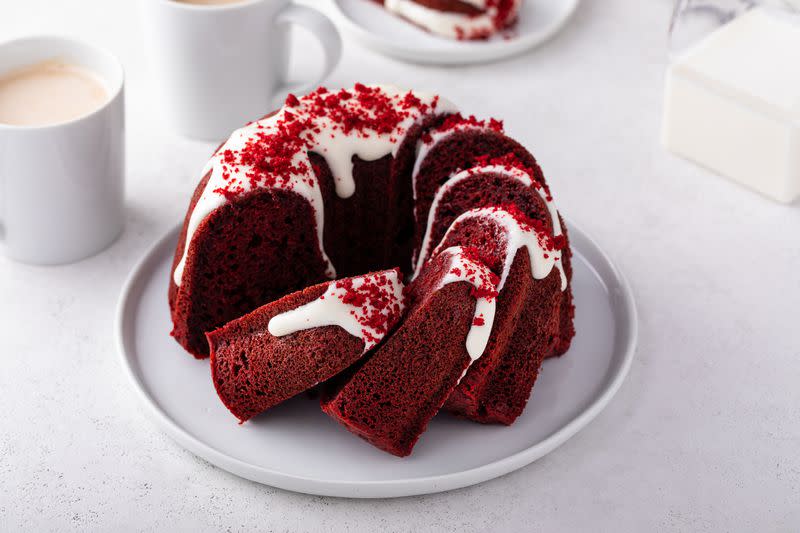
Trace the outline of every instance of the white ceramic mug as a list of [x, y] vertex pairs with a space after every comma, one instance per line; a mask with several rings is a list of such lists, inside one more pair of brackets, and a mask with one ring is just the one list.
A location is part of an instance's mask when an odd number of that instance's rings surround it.
[[35, 264], [60, 264], [76, 261], [95, 254], [109, 246], [119, 235], [123, 227], [124, 167], [124, 76], [120, 62], [108, 52], [82, 42], [62, 37], [44, 36], [19, 39], [0, 44], [0, 75], [26, 66], [53, 59], [77, 65], [94, 73], [105, 83], [110, 98], [102, 107], [80, 118], [59, 124], [42, 126], [21, 126], [0, 124], [0, 252], [15, 260]]
[[[232, 4], [204, 5], [182, 3], [174, 0], [141, 0], [148, 51], [155, 74], [155, 82], [164, 94], [165, 111], [178, 133], [193, 138], [218, 141], [224, 139], [235, 129], [273, 110], [288, 92], [304, 92], [320, 83], [338, 63], [341, 53], [341, 41], [338, 33], [328, 18], [312, 8], [294, 4], [289, 0], [244, 0]], [[315, 80], [289, 87], [286, 78], [290, 50], [289, 27], [292, 23], [304, 26], [320, 40], [326, 57], [323, 71]]]

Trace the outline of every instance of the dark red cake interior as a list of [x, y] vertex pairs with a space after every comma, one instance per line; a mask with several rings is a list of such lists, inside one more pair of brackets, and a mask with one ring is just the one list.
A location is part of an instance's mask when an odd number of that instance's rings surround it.
[[465, 345], [465, 338], [473, 320], [475, 304], [471, 285], [463, 282], [449, 284], [440, 289], [436, 288], [449, 267], [449, 259], [440, 255], [409, 288], [409, 310], [397, 331], [364, 362], [340, 383], [335, 391], [323, 401], [323, 410], [352, 432], [379, 448], [398, 456], [408, 455], [430, 420], [439, 410], [470, 361]]
[[[325, 280], [325, 266], [317, 246], [313, 212], [305, 199], [290, 191], [265, 189], [250, 193], [235, 202], [225, 204], [214, 212], [202, 223], [193, 240], [193, 253], [188, 255], [181, 287], [181, 298], [177, 297], [178, 287], [171, 281], [169, 296], [172, 306], [174, 329], [172, 333], [195, 357], [207, 357], [209, 348], [204, 334], [288, 293]], [[176, 266], [182, 253], [186, 230], [184, 226], [174, 260]], [[265, 268], [269, 268], [269, 276], [264, 275]]]
[[[268, 329], [270, 320], [279, 314], [296, 309], [321, 297], [332, 283], [342, 287], [350, 286], [350, 279], [323, 283], [292, 294], [266, 305], [207, 334], [211, 355], [212, 377], [219, 396], [232, 413], [243, 422], [289, 398], [337, 375], [363, 356], [365, 342], [337, 326], [325, 326], [302, 330], [280, 337], [273, 336]], [[400, 318], [400, 308], [396, 307], [384, 315], [376, 316], [387, 334]], [[369, 289], [363, 286], [358, 290], [348, 290], [351, 299], [370, 293]], [[390, 301], [380, 295], [382, 307], [398, 306], [400, 302]], [[366, 276], [387, 275], [387, 271]]]

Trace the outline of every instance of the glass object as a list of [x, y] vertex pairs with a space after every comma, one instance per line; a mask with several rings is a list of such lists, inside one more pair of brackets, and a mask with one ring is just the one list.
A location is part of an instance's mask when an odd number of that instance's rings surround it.
[[763, 7], [775, 11], [778, 15], [797, 18], [800, 25], [800, 0], [676, 0], [672, 18], [669, 29], [669, 46], [670, 54], [677, 54], [723, 25], [731, 21], [745, 12], [757, 7]]
[[780, 202], [791, 203], [800, 197], [800, 64], [797, 60], [797, 52], [800, 48], [800, 0], [678, 0], [670, 29], [670, 59], [665, 80], [665, 98], [662, 136], [665, 147], [676, 154]]

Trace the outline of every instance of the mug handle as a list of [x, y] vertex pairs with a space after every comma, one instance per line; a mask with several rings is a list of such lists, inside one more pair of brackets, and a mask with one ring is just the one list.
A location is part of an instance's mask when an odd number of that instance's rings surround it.
[[276, 107], [280, 107], [288, 94], [296, 92], [301, 94], [307, 92], [315, 87], [332, 72], [340, 60], [342, 51], [342, 40], [336, 28], [329, 18], [319, 11], [306, 6], [289, 3], [279, 14], [276, 20], [276, 24], [294, 24], [304, 27], [318, 39], [324, 51], [324, 66], [319, 76], [310, 81], [291, 84], [285, 83], [278, 89], [275, 97]]

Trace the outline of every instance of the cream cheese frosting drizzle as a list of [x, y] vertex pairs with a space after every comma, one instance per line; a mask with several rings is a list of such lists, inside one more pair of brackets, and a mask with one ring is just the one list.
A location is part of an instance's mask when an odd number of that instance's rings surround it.
[[326, 326], [338, 326], [364, 342], [364, 353], [379, 343], [398, 321], [404, 309], [403, 294], [403, 284], [397, 271], [391, 270], [330, 282], [326, 291], [317, 299], [297, 308], [275, 316], [269, 321], [268, 330], [271, 335], [280, 337], [304, 330]]
[[321, 88], [306, 96], [299, 98], [290, 95], [285, 105], [274, 115], [252, 123], [236, 131], [214, 155], [205, 167], [202, 176], [209, 175], [208, 182], [192, 212], [187, 226], [186, 245], [173, 277], [175, 284], [180, 286], [191, 241], [198, 227], [210, 214], [233, 198], [259, 188], [292, 190], [308, 201], [314, 212], [318, 244], [329, 277], [334, 278], [337, 272], [324, 250], [323, 239], [324, 206], [320, 187], [308, 154], [313, 151], [324, 157], [334, 177], [336, 193], [340, 198], [349, 198], [355, 191], [353, 156], [369, 161], [396, 154], [409, 129], [427, 115], [456, 112], [453, 104], [432, 94], [402, 90], [392, 86], [368, 86], [357, 84], [353, 89], [334, 92]]
[[480, 14], [472, 15], [463, 13], [442, 11], [425, 6], [412, 0], [384, 0], [384, 8], [418, 25], [434, 34], [454, 39], [474, 39], [487, 37], [502, 29], [515, 19], [522, 0], [510, 0], [505, 6], [501, 6], [504, 2], [496, 0], [460, 0], [465, 3], [484, 11]]
[[547, 207], [552, 224], [553, 234], [556, 237], [563, 235], [563, 231], [557, 209], [552, 198], [543, 186], [534, 180], [529, 172], [515, 166], [496, 164], [478, 166], [456, 173], [438, 188], [429, 210], [425, 232], [416, 262], [414, 276], [418, 275], [427, 259], [432, 243], [432, 230], [435, 217], [442, 198], [447, 192], [459, 183], [473, 176], [480, 174], [498, 174], [518, 181], [529, 187], [533, 187]]
[[476, 258], [472, 259], [469, 255], [477, 255], [469, 250], [459, 246], [446, 248], [440, 253], [450, 255], [450, 263], [447, 272], [439, 284], [439, 289], [449, 284], [459, 282], [467, 282], [473, 286], [472, 294], [476, 300], [476, 305], [473, 320], [466, 339], [466, 348], [472, 363], [482, 356], [488, 343], [494, 322], [496, 305], [498, 277], [485, 265]]
[[539, 231], [528, 222], [521, 213], [512, 213], [512, 206], [506, 207], [495, 206], [470, 210], [457, 217], [450, 227], [437, 248], [432, 255], [437, 255], [449, 236], [458, 225], [469, 219], [487, 220], [496, 224], [503, 229], [505, 241], [505, 252], [502, 271], [498, 285], [498, 291], [502, 290], [507, 279], [516, 254], [523, 247], [527, 249], [529, 255], [532, 278], [537, 279], [545, 279], [555, 267], [559, 271], [562, 291], [567, 288], [567, 279], [561, 259], [561, 250], [555, 246], [554, 239], [544, 232]]

